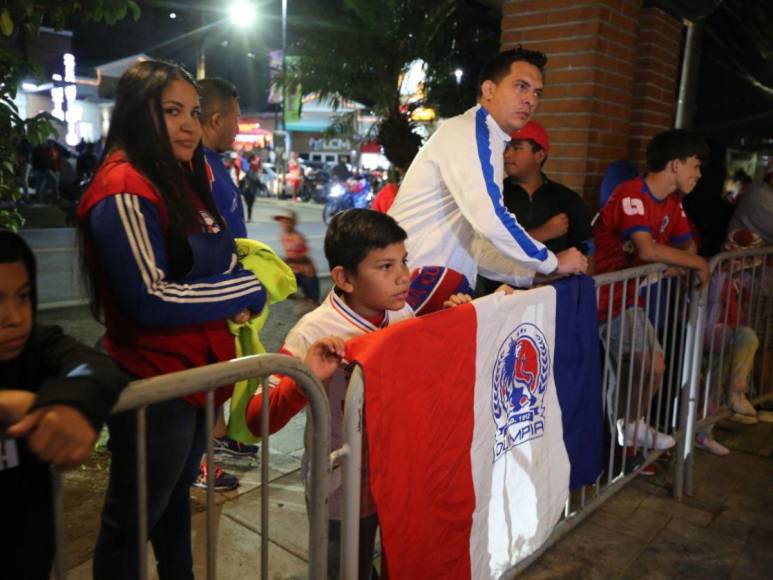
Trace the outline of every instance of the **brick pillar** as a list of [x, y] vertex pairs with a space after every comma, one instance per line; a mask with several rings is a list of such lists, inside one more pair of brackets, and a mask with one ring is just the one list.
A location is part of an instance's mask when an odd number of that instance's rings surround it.
[[683, 30], [681, 23], [655, 7], [644, 7], [641, 13], [633, 87], [631, 118], [628, 140], [629, 159], [637, 164], [644, 171], [646, 145], [655, 134], [673, 126], [677, 99], [679, 71]]
[[[663, 107], [657, 100], [664, 97], [667, 73], [657, 67], [663, 55], [658, 45], [661, 35], [672, 39], [675, 28], [662, 11], [641, 7], [641, 0], [590, 0], [580, 5], [571, 0], [508, 0], [503, 7], [502, 50], [518, 45], [545, 52], [549, 57], [545, 80], [545, 92], [535, 119], [544, 124], [551, 138], [551, 154], [545, 170], [552, 177], [582, 194], [592, 207], [596, 205], [600, 183], [607, 166], [611, 161], [630, 158], [629, 147], [634, 147], [637, 162], [643, 136], [670, 126], [671, 116], [652, 118], [648, 113], [651, 106], [658, 115], [663, 115]], [[642, 51], [651, 56], [647, 61], [651, 75], [642, 77], [638, 68], [643, 57]], [[657, 39], [647, 34], [643, 28], [645, 23], [658, 34]], [[672, 91], [666, 99], [672, 112], [675, 99]], [[677, 61], [679, 57], [678, 46], [672, 60]], [[664, 50], [673, 50], [669, 43]], [[634, 121], [633, 110], [639, 114]]]

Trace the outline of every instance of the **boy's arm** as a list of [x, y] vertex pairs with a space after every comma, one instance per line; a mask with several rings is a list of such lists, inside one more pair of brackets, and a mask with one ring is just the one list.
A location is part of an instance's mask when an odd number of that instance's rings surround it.
[[[304, 394], [297, 386], [294, 380], [284, 375], [273, 375], [267, 379], [268, 386], [269, 404], [269, 433], [274, 433], [283, 427], [299, 412], [306, 406], [307, 400]], [[246, 423], [251, 432], [256, 436], [260, 436], [262, 432], [262, 418], [261, 414], [265, 389], [261, 388], [249, 401], [246, 412]]]
[[[268, 379], [269, 407], [269, 433], [274, 433], [283, 427], [301, 410], [307, 405], [307, 398], [292, 378], [281, 375], [274, 375]], [[343, 340], [337, 337], [325, 337], [316, 341], [308, 347], [304, 357], [304, 363], [320, 381], [327, 381], [338, 368], [345, 353], [345, 344]], [[246, 411], [248, 428], [255, 436], [260, 436], [262, 432], [262, 410], [264, 389], [260, 389], [250, 400]], [[284, 348], [279, 352], [293, 357], [291, 352]]]
[[638, 257], [645, 262], [661, 262], [672, 265], [685, 267], [695, 270], [700, 280], [700, 288], [705, 287], [710, 277], [709, 267], [707, 261], [696, 254], [684, 249], [680, 249], [655, 242], [650, 233], [646, 231], [636, 231], [631, 234], [631, 239], [635, 246]]

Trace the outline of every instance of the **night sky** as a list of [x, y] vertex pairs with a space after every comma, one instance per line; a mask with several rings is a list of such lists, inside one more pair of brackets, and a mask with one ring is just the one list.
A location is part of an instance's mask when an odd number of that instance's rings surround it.
[[[248, 31], [237, 28], [227, 19], [226, 0], [218, 2], [208, 0], [201, 2], [141, 2], [142, 14], [138, 22], [129, 18], [112, 26], [107, 26], [103, 23], [73, 23], [73, 50], [77, 60], [80, 74], [90, 74], [88, 68], [142, 52], [152, 57], [169, 59], [180, 63], [195, 75], [199, 43], [204, 37], [207, 71], [207, 76], [218, 76], [234, 82], [239, 90], [243, 109], [247, 111], [267, 110], [266, 98], [268, 87], [268, 52], [281, 48], [281, 1], [267, 0], [257, 2], [259, 13], [256, 21]], [[176, 14], [175, 20], [168, 17], [172, 11]], [[204, 33], [195, 32], [203, 27]]]
[[[230, 0], [203, 0], [198, 2], [142, 2], [142, 15], [138, 23], [128, 19], [115, 25], [73, 23], [73, 46], [81, 74], [89, 74], [86, 68], [141, 52], [151, 56], [171, 59], [181, 63], [193, 73], [200, 39], [205, 37], [208, 75], [223, 77], [235, 83], [240, 92], [243, 110], [250, 112], [270, 110], [266, 102], [268, 87], [268, 52], [281, 47], [281, 0], [257, 0], [259, 17], [249, 30], [238, 29], [228, 21], [225, 10]], [[703, 43], [695, 115], [695, 128], [725, 141], [738, 141], [741, 134], [751, 143], [773, 137], [773, 34], [773, 0], [647, 0], [681, 17], [702, 20], [706, 29]], [[202, 18], [206, 33], [190, 33], [202, 27]], [[287, 2], [292, 20], [293, 1]], [[169, 19], [170, 12], [176, 12], [177, 18]]]

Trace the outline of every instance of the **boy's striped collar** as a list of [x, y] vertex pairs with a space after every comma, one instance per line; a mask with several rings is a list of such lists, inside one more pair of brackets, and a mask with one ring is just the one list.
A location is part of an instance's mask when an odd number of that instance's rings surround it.
[[352, 310], [345, 302], [342, 297], [338, 296], [335, 291], [331, 291], [328, 297], [328, 301], [331, 307], [335, 311], [350, 323], [362, 331], [367, 332], [372, 332], [384, 327], [388, 326], [389, 315], [387, 311], [380, 326], [376, 326], [363, 317]]

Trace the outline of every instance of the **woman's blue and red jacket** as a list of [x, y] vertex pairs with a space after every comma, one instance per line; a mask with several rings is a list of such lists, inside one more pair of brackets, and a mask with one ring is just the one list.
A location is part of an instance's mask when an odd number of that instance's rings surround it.
[[[79, 204], [78, 218], [86, 227], [86, 257], [97, 267], [99, 295], [104, 311], [106, 328], [105, 347], [118, 363], [135, 376], [145, 378], [231, 359], [235, 356], [234, 340], [225, 320], [248, 307], [255, 314], [260, 313], [265, 305], [266, 291], [252, 272], [243, 269], [237, 261], [233, 236], [227, 228], [221, 229], [192, 193], [191, 197], [202, 219], [188, 238], [192, 265], [187, 274], [177, 279], [170, 278], [166, 238], [168, 220], [166, 206], [151, 183], [128, 162], [120, 150], [107, 157]], [[216, 392], [216, 401], [221, 402], [230, 396], [231, 385]], [[195, 404], [203, 405], [204, 393], [199, 393], [186, 399]]]

